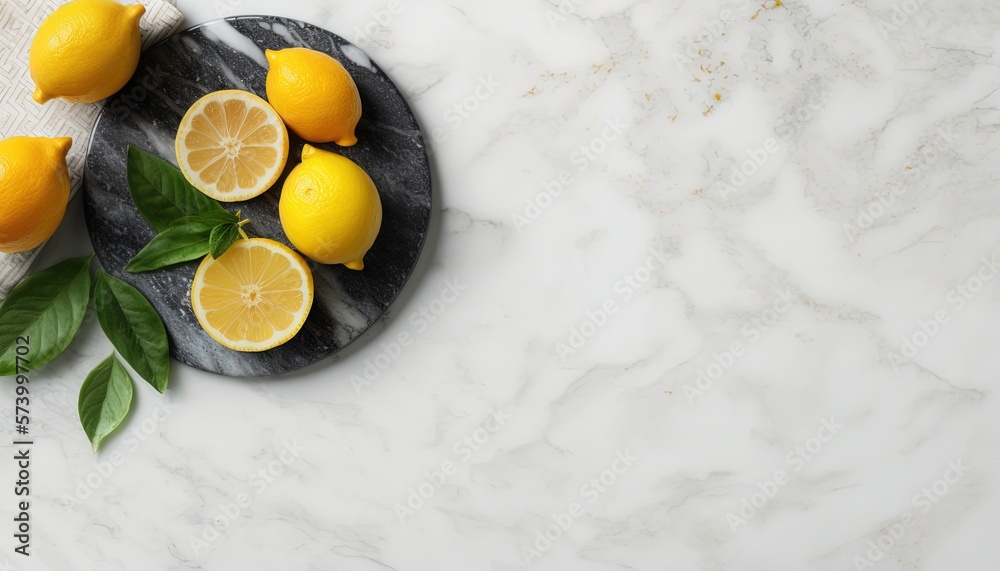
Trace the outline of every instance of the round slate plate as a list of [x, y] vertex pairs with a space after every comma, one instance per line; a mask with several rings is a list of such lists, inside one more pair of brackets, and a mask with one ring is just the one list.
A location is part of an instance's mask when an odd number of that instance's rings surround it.
[[[181, 362], [206, 371], [238, 377], [277, 375], [299, 369], [336, 353], [361, 335], [388, 309], [413, 271], [423, 245], [430, 220], [431, 194], [430, 169], [421, 131], [403, 96], [388, 78], [361, 50], [333, 33], [299, 21], [273, 17], [253, 16], [214, 21], [182, 32], [145, 52], [133, 80], [107, 103], [94, 128], [86, 163], [84, 201], [88, 228], [100, 263], [108, 272], [136, 286], [151, 301], [164, 320], [171, 342], [172, 355]], [[328, 53], [344, 65], [357, 82], [363, 104], [363, 116], [357, 131], [359, 143], [351, 148], [317, 145], [353, 159], [371, 175], [381, 194], [384, 211], [382, 231], [366, 258], [364, 271], [310, 263], [315, 279], [316, 298], [309, 319], [300, 333], [286, 345], [261, 353], [238, 353], [219, 345], [202, 330], [192, 312], [189, 293], [197, 262], [138, 276], [124, 272], [122, 268], [156, 233], [141, 216], [130, 195], [126, 177], [126, 152], [130, 143], [175, 164], [174, 136], [185, 111], [201, 96], [221, 89], [244, 89], [264, 97], [267, 65], [263, 50], [296, 46], [306, 47]], [[250, 201], [225, 205], [231, 211], [242, 210], [243, 216], [252, 220], [249, 233], [286, 242], [276, 210], [284, 175], [269, 192]], [[293, 135], [286, 174], [299, 163], [303, 141]]]

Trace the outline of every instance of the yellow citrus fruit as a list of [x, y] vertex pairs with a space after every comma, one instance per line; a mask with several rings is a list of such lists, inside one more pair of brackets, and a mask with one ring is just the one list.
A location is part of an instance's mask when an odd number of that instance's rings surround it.
[[267, 98], [291, 130], [304, 139], [316, 143], [326, 143], [333, 142], [341, 146], [351, 146], [357, 143], [355, 131], [362, 114], [361, 100], [356, 84], [347, 70], [335, 59], [327, 54], [305, 48], [290, 48], [277, 51], [269, 50], [265, 51], [270, 67], [266, 81]]
[[287, 246], [269, 239], [256, 238], [239, 240], [220, 258], [215, 259], [210, 255], [205, 258], [196, 272], [191, 291], [193, 310], [202, 327], [216, 341], [233, 350], [245, 352], [261, 352], [281, 345], [292, 339], [305, 323], [313, 302], [314, 287], [312, 274], [305, 261]]
[[54, 98], [60, 98], [73, 102], [90, 103], [109, 97], [121, 89], [134, 74], [140, 55], [140, 35], [139, 22], [146, 9], [140, 4], [126, 6], [113, 0], [74, 0], [61, 6], [44, 19], [33, 39], [29, 55], [30, 73], [37, 86], [33, 96], [38, 103], [44, 103]]
[[70, 193], [70, 181], [66, 158], [73, 141], [69, 138], [47, 138], [13, 137], [0, 142], [0, 222], [0, 252], [11, 253], [26, 251], [38, 246], [52, 236], [64, 217]]
[[383, 211], [379, 194], [374, 183], [366, 172], [351, 160], [333, 153], [305, 145], [302, 154], [302, 162], [292, 170], [285, 182], [279, 204], [279, 213], [282, 226], [288, 238], [296, 248], [306, 256], [322, 264], [343, 264], [354, 271], [364, 269], [363, 258], [374, 243], [381, 227]]
[[289, 146], [288, 133], [280, 117], [266, 101], [251, 93], [238, 90], [225, 90], [208, 94], [193, 104], [182, 120], [175, 141], [176, 153], [180, 169], [191, 184], [210, 197], [225, 202], [248, 200], [261, 194], [270, 188], [280, 176], [287, 160]]

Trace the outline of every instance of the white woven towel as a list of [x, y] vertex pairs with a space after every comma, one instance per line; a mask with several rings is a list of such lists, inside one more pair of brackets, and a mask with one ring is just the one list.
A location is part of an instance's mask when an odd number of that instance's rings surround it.
[[[68, 136], [74, 139], [68, 158], [73, 194], [82, 182], [85, 156], [92, 128], [103, 103], [85, 104], [74, 104], [55, 99], [41, 106], [32, 99], [34, 84], [29, 74], [28, 59], [29, 46], [38, 26], [45, 17], [66, 0], [1, 0], [0, 5], [0, 139], [18, 135], [55, 137]], [[177, 31], [183, 20], [183, 14], [174, 6], [175, 0], [133, 0], [125, 3], [142, 3], [147, 9], [141, 21], [143, 47], [149, 47]], [[28, 252], [10, 255], [0, 253], [0, 302], [4, 299], [12, 288], [23, 278], [41, 248]], [[17, 205], [0, 204], [0, 208], [16, 208]]]

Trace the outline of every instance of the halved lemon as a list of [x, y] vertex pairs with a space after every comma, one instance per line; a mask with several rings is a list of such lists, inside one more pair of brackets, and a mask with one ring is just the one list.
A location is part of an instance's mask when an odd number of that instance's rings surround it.
[[193, 310], [200, 324], [213, 339], [231, 349], [244, 352], [258, 352], [268, 350], [286, 343], [296, 335], [305, 323], [313, 302], [314, 288], [312, 273], [303, 258], [285, 245], [269, 239], [254, 238], [239, 240], [217, 260], [207, 255], [196, 272], [191, 293]]
[[238, 90], [225, 90], [208, 94], [196, 102], [187, 112], [182, 120], [176, 136], [175, 145], [179, 167], [191, 184], [207, 195], [219, 201], [228, 202], [247, 200], [263, 193], [273, 185], [282, 173], [288, 157], [289, 143], [287, 130], [280, 116], [266, 101], [251, 93]]

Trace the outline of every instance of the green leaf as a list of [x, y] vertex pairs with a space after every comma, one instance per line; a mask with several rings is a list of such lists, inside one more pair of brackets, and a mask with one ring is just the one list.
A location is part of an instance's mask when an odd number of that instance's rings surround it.
[[176, 220], [164, 231], [158, 235], [125, 266], [125, 270], [132, 273], [139, 273], [154, 270], [184, 262], [198, 259], [209, 253], [212, 230], [218, 225], [238, 222], [239, 218], [235, 215], [222, 211], [205, 213]]
[[94, 297], [98, 318], [102, 328], [116, 349], [138, 374], [162, 394], [167, 388], [169, 371], [169, 344], [166, 331], [161, 319], [149, 301], [134, 287], [100, 270], [97, 277]]
[[220, 258], [240, 237], [240, 229], [238, 224], [223, 224], [216, 227], [212, 230], [210, 237], [210, 253], [214, 259]]
[[174, 220], [213, 211], [224, 211], [218, 202], [199, 191], [188, 182], [181, 171], [167, 162], [149, 153], [130, 145], [128, 150], [127, 177], [132, 197], [138, 209], [143, 216], [157, 232], [164, 232]]
[[128, 414], [133, 395], [132, 379], [113, 353], [92, 371], [81, 386], [78, 403], [79, 418], [96, 454], [102, 441], [117, 428]]
[[20, 367], [32, 370], [40, 368], [63, 352], [79, 330], [89, 303], [91, 279], [89, 269], [92, 256], [67, 260], [32, 275], [21, 282], [10, 294], [0, 308], [0, 377], [18, 374], [18, 357], [21, 356]]
[[125, 266], [125, 270], [132, 273], [139, 273], [158, 269], [180, 263], [198, 259], [209, 253], [209, 243], [212, 227], [198, 224], [181, 224], [172, 226], [157, 236], [144, 248]]

